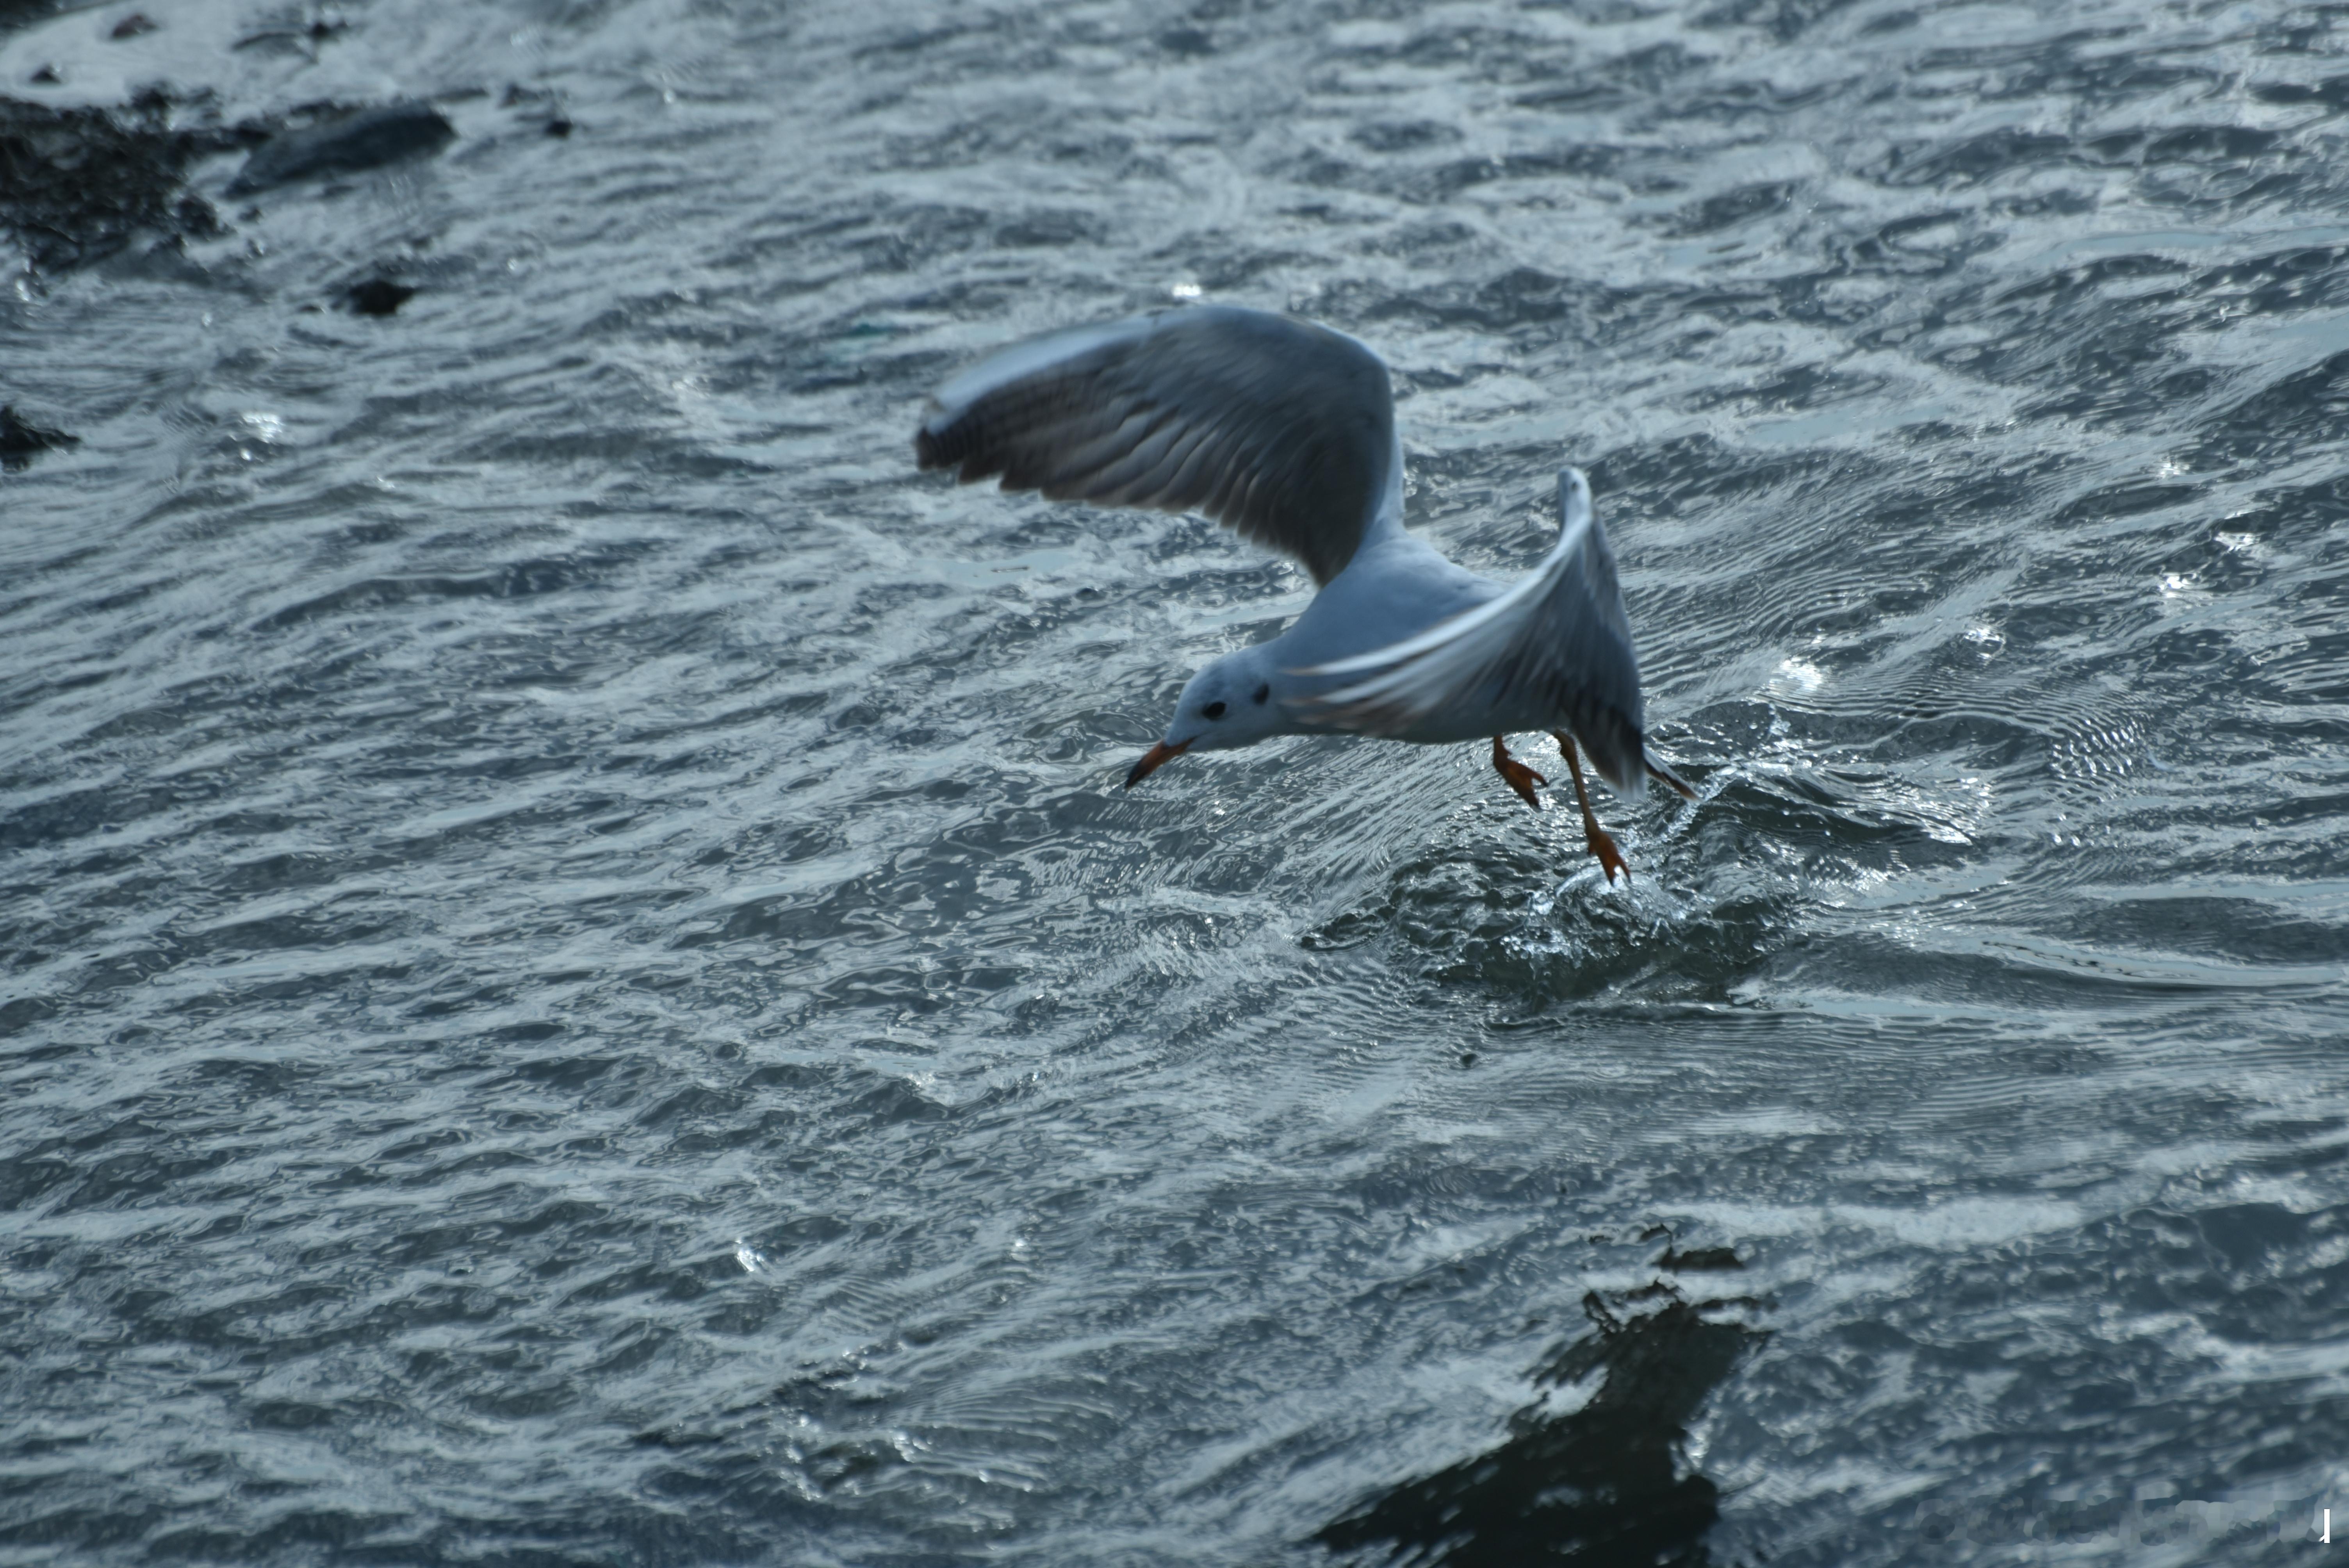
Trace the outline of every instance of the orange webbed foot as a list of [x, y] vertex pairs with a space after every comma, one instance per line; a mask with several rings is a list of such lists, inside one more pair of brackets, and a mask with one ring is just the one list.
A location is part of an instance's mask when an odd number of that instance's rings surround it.
[[1503, 738], [1495, 737], [1493, 742], [1493, 762], [1495, 769], [1515, 792], [1533, 810], [1540, 811], [1541, 804], [1534, 786], [1549, 782], [1545, 776], [1512, 758], [1505, 747]]
[[1586, 851], [1599, 860], [1611, 887], [1619, 870], [1629, 883], [1629, 866], [1612, 839], [1599, 824], [1591, 810], [1572, 738], [1564, 731], [1553, 731], [1554, 736], [1569, 768], [1586, 831]]
[[1619, 871], [1622, 873], [1627, 883], [1630, 880], [1628, 864], [1609, 834], [1593, 825], [1586, 825], [1586, 847], [1588, 853], [1599, 859], [1611, 886]]

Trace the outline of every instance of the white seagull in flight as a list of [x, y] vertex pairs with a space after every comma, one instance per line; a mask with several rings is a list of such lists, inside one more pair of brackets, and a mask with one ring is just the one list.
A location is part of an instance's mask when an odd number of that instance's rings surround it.
[[1187, 682], [1163, 738], [1128, 773], [1127, 789], [1182, 753], [1241, 748], [1276, 735], [1344, 732], [1427, 745], [1490, 739], [1494, 768], [1535, 810], [1547, 779], [1509, 756], [1506, 735], [1547, 729], [1560, 745], [1581, 809], [1588, 848], [1612, 879], [1628, 866], [1590, 810], [1576, 746], [1619, 792], [1636, 797], [1651, 775], [1692, 799], [1693, 790], [1646, 748], [1638, 668], [1613, 558], [1580, 469], [1559, 473], [1560, 539], [1537, 569], [1512, 585], [1464, 571], [1402, 527], [1402, 460], [1386, 364], [1358, 340], [1317, 324], [1238, 307], [1201, 305], [1053, 333], [998, 352], [935, 392], [915, 438], [922, 469], [955, 468], [962, 483], [1000, 475], [1004, 490], [1040, 490], [1047, 498], [1202, 513], [1301, 562], [1320, 590], [1280, 637], [1216, 658]]

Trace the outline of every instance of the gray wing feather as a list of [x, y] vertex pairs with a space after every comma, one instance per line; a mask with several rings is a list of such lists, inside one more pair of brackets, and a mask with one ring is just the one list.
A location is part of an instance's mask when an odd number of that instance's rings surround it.
[[1540, 568], [1506, 593], [1416, 636], [1371, 653], [1300, 672], [1319, 676], [1362, 676], [1322, 696], [1332, 717], [1358, 732], [1401, 736], [1455, 708], [1526, 716], [1525, 721], [1569, 729], [1590, 754], [1599, 772], [1621, 793], [1641, 793], [1648, 772], [1638, 667], [1611, 549], [1589, 506], [1588, 482], [1577, 469], [1561, 474], [1562, 536]]
[[1005, 350], [944, 385], [934, 396], [915, 438], [922, 469], [956, 468], [962, 483], [1000, 475], [1003, 490], [1038, 490], [1049, 498], [1205, 513], [1252, 540], [1294, 557], [1322, 584], [1342, 571], [1389, 500], [1399, 463], [1387, 367], [1368, 347], [1334, 330], [1268, 313], [1209, 305], [1162, 312], [1106, 325], [1055, 333]]

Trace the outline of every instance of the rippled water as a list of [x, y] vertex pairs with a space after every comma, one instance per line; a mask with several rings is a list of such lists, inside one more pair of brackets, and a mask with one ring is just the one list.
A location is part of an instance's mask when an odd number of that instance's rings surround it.
[[[376, 0], [324, 11], [192, 0], [118, 43], [106, 8], [0, 36], [0, 94], [103, 104], [167, 80], [190, 123], [429, 96], [459, 134], [432, 160], [234, 199], [229, 153], [193, 171], [229, 232], [24, 280], [0, 301], [0, 399], [83, 439], [0, 480], [0, 1562], [1372, 1563], [1397, 1551], [1459, 1561], [2302, 1563], [2349, 1466], [2349, 26], [2337, 6], [1853, 4], [1066, 6]], [[1394, 364], [1417, 528], [1474, 568], [1514, 574], [1539, 557], [1557, 464], [1585, 463], [1622, 564], [1657, 741], [1704, 797], [1608, 805], [1636, 880], [1607, 888], [1568, 809], [1528, 814], [1478, 753], [1315, 739], [1173, 764], [1129, 796], [1116, 786], [1193, 667], [1292, 615], [1308, 583], [1197, 520], [1081, 512], [915, 475], [908, 438], [926, 389], [994, 345], [1193, 294], [1330, 319]], [[387, 319], [336, 307], [377, 274], [419, 290]]]

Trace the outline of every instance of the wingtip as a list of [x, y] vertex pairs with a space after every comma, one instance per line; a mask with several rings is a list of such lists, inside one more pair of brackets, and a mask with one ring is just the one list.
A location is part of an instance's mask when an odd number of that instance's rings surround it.
[[1653, 755], [1643, 751], [1643, 764], [1646, 775], [1664, 784], [1684, 799], [1693, 801], [1698, 799], [1697, 790], [1670, 768]]
[[1592, 511], [1591, 489], [1588, 476], [1582, 469], [1569, 465], [1561, 469], [1558, 475], [1560, 527], [1562, 534], [1571, 531], [1590, 517]]

